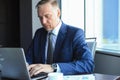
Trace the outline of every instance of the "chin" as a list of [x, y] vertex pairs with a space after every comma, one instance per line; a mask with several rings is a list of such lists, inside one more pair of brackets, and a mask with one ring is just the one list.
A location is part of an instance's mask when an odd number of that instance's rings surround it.
[[53, 29], [46, 29], [47, 31], [51, 31]]

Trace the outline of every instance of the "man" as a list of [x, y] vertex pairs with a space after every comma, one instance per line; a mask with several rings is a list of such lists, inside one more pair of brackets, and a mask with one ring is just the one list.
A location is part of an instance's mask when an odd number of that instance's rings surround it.
[[[28, 68], [29, 68], [30, 74], [31, 76], [39, 74], [41, 72], [48, 72], [46, 73], [55, 72], [62, 72], [64, 75], [89, 73], [92, 73], [94, 68], [94, 63], [91, 52], [90, 51], [85, 41], [84, 33], [83, 30], [74, 27], [63, 23], [60, 19], [60, 10], [58, 4], [56, 0], [42, 0], [38, 2], [37, 7], [38, 16], [40, 20], [43, 27], [37, 30], [35, 34], [34, 38], [30, 47], [29, 48], [27, 53], [26, 54], [26, 58], [28, 63], [30, 64]], [[48, 37], [50, 32], [52, 32], [53, 36], [52, 42], [53, 48], [53, 53], [51, 52], [53, 55], [52, 63], [48, 64], [47, 61], [49, 56], [47, 52], [48, 46], [49, 45], [48, 40], [49, 42]]]

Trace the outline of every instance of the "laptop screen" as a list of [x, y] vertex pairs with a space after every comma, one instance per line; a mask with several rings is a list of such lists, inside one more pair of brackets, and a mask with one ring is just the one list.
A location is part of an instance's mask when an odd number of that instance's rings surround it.
[[22, 48], [0, 48], [0, 61], [1, 71], [2, 77], [10, 78], [13, 79], [26, 80], [30, 80], [29, 72], [28, 72], [26, 64], [26, 60], [24, 54], [24, 52]]
[[28, 64], [25, 63], [27, 63], [25, 57], [24, 51], [23, 48], [0, 48], [0, 69], [1, 73], [0, 76], [2, 76], [2, 78], [8, 78], [14, 80], [14, 79], [17, 80], [15, 79], [20, 80], [31, 80], [42, 79], [47, 77], [47, 73], [41, 73], [37, 75], [32, 77], [32, 78], [30, 77], [29, 72], [27, 68]]

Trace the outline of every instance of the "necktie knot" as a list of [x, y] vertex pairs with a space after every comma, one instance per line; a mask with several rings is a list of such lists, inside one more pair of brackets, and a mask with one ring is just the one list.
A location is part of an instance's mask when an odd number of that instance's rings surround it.
[[49, 32], [48, 35], [49, 36], [53, 33], [51, 32]]
[[52, 32], [48, 32], [48, 36], [54, 35], [55, 34], [51, 31]]

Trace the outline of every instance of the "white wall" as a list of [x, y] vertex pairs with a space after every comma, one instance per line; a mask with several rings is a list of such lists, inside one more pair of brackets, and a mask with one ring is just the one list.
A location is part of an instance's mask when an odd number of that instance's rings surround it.
[[38, 2], [39, 1], [41, 0], [32, 0], [32, 31], [33, 35], [32, 35], [33, 37], [35, 32], [38, 28], [42, 27], [38, 17], [37, 12], [36, 6]]

